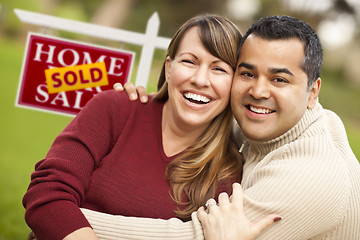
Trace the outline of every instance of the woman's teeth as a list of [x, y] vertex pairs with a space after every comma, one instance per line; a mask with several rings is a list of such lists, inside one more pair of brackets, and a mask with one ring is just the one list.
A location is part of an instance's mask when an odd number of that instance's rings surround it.
[[192, 101], [190, 100], [202, 103], [208, 103], [212, 100], [207, 97], [202, 95], [200, 95], [196, 94], [187, 92], [188, 93], [184, 93], [184, 96], [187, 100]]

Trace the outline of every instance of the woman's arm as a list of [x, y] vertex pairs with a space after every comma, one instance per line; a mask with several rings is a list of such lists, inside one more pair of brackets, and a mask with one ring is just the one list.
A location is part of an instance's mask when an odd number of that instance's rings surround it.
[[54, 141], [45, 159], [36, 164], [35, 169], [31, 176], [31, 181], [28, 189], [23, 199], [23, 204], [26, 209], [25, 214], [25, 219], [27, 223], [39, 239], [50, 239], [54, 240], [61, 239], [80, 228], [89, 227], [91, 226], [78, 208], [84, 201], [85, 193], [90, 181], [92, 172], [99, 164], [101, 160], [108, 152], [116, 140], [116, 135], [121, 133], [121, 129], [110, 127], [113, 126], [121, 126], [121, 124], [110, 124], [109, 121], [119, 121], [119, 117], [112, 115], [119, 111], [118, 93], [113, 92], [112, 97], [107, 93], [104, 92], [93, 98]]

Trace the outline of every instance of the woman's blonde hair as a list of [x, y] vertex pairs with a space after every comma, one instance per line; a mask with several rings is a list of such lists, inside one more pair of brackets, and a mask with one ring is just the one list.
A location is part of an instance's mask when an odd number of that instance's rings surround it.
[[[241, 179], [242, 162], [232, 135], [232, 123], [233, 117], [230, 105], [229, 103], [225, 110], [217, 116], [194, 144], [188, 148], [185, 152], [175, 159], [168, 165], [166, 175], [172, 190], [172, 196], [175, 202], [181, 206], [175, 212], [178, 217], [184, 220], [190, 219], [192, 212], [197, 210], [200, 206], [204, 205], [209, 198], [214, 197], [219, 186], [220, 182], [228, 181], [229, 184], [232, 181]], [[238, 28], [230, 21], [226, 18], [214, 15], [201, 15], [190, 19], [179, 28], [169, 45], [167, 54], [172, 60], [174, 59], [184, 34], [191, 28], [196, 26], [199, 30], [199, 36], [204, 46], [210, 53], [228, 64], [235, 70], [238, 58], [238, 50], [241, 39], [241, 34]], [[168, 87], [165, 77], [165, 61], [159, 79], [158, 88], [159, 92], [154, 99], [164, 102], [168, 100]]]

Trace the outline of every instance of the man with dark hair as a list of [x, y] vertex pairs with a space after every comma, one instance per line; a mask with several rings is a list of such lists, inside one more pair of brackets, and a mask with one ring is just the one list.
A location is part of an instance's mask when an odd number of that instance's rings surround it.
[[[266, 230], [258, 239], [360, 239], [360, 165], [349, 145], [344, 127], [337, 114], [322, 108], [318, 100], [321, 83], [322, 50], [318, 36], [310, 26], [301, 20], [287, 16], [271, 16], [257, 21], [251, 26], [242, 39], [237, 70], [234, 77], [231, 95], [231, 106], [242, 133], [237, 135], [242, 143], [241, 149], [245, 160], [243, 176], [241, 184], [244, 190], [244, 209], [247, 216], [251, 221], [266, 213], [275, 212], [281, 215], [283, 220]], [[224, 234], [230, 235], [240, 227], [234, 220], [235, 210], [227, 205], [223, 208], [221, 202], [227, 200], [226, 196], [219, 197], [220, 211], [215, 206], [211, 208], [214, 212], [207, 215], [200, 210], [198, 215], [207, 236], [217, 236], [210, 234], [222, 223]], [[216, 219], [217, 225], [210, 224], [209, 218]]]

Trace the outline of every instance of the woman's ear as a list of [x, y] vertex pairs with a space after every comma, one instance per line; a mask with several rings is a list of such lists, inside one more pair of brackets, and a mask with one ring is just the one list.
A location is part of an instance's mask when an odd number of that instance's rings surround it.
[[165, 78], [166, 82], [167, 82], [170, 76], [171, 69], [171, 65], [172, 61], [170, 57], [168, 56], [167, 55], [165, 62]]
[[307, 108], [310, 109], [314, 108], [318, 99], [319, 94], [321, 85], [321, 78], [319, 78], [315, 80], [315, 81], [312, 85], [312, 87], [311, 87], [308, 101]]

